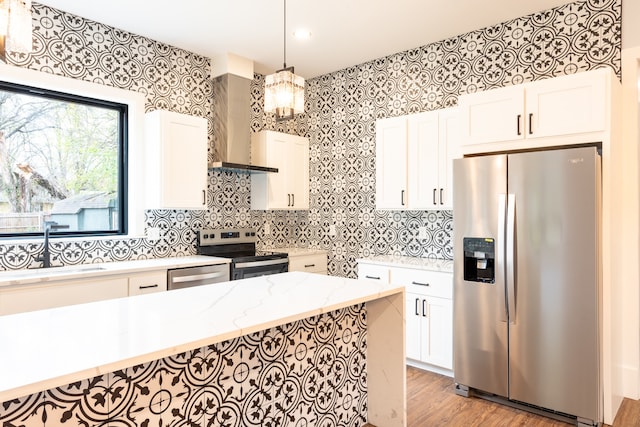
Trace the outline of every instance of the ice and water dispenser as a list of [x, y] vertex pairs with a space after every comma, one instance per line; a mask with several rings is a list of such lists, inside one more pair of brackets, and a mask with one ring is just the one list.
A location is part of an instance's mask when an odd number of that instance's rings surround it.
[[463, 238], [464, 262], [464, 280], [467, 281], [495, 284], [495, 241], [491, 238]]

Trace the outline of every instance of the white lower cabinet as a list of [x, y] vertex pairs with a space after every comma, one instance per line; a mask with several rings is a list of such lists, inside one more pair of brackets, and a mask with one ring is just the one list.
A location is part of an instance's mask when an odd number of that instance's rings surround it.
[[390, 283], [390, 271], [389, 267], [371, 264], [358, 263], [358, 278], [360, 279], [381, 281], [384, 283]]
[[321, 254], [299, 254], [289, 252], [289, 271], [301, 271], [322, 274], [328, 274], [327, 263], [327, 253], [325, 252]]
[[415, 360], [448, 369], [452, 369], [452, 300], [448, 299], [427, 296], [420, 294], [406, 292], [406, 333], [407, 337], [406, 348], [406, 358]]
[[406, 356], [410, 364], [428, 370], [450, 375], [453, 364], [453, 277], [452, 273], [425, 270], [420, 268], [392, 267], [376, 264], [358, 263], [358, 279], [374, 280], [406, 286]]
[[165, 269], [160, 271], [130, 275], [128, 282], [129, 296], [146, 294], [163, 291], [167, 291], [167, 273]]
[[128, 277], [117, 277], [68, 280], [64, 282], [49, 282], [45, 284], [27, 285], [10, 289], [4, 289], [0, 291], [0, 315], [5, 315], [91, 302], [128, 296]]
[[167, 269], [162, 269], [141, 273], [119, 274], [100, 277], [88, 277], [80, 279], [54, 280], [0, 289], [0, 315], [5, 315], [99, 301], [163, 291], [167, 290]]

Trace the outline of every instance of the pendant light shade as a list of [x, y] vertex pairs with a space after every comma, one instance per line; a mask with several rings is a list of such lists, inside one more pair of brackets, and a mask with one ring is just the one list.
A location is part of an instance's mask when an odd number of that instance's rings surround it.
[[265, 112], [274, 113], [277, 121], [287, 120], [293, 118], [294, 114], [298, 114], [304, 112], [304, 96], [305, 80], [300, 76], [294, 74], [294, 67], [286, 67], [286, 0], [284, 0], [284, 54], [283, 69], [278, 70], [273, 74], [267, 75], [265, 79], [265, 102], [264, 106]]
[[296, 114], [304, 112], [304, 90], [305, 82], [304, 78], [294, 74], [294, 69], [291, 67], [276, 71], [274, 74], [266, 76], [265, 85], [265, 111], [275, 113], [277, 120], [284, 120], [291, 119]]
[[32, 23], [31, 0], [0, 0], [0, 59], [5, 60], [6, 52], [30, 53], [32, 50]]

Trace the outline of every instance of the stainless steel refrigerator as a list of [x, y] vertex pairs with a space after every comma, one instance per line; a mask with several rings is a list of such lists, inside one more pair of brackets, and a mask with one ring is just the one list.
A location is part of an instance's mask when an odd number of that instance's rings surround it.
[[596, 147], [577, 148], [472, 157], [454, 160], [454, 374], [457, 393], [467, 396], [467, 391], [513, 404], [521, 403], [574, 418], [578, 425], [596, 425], [602, 421], [602, 400], [600, 364], [601, 297], [600, 236], [600, 158]]

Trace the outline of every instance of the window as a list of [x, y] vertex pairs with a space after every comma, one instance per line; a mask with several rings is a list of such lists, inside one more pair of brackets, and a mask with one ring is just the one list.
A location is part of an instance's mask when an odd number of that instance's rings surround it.
[[94, 235], [127, 234], [127, 128], [128, 104], [119, 103], [7, 82], [0, 82], [0, 236], [6, 237], [33, 236], [42, 234], [47, 221], [66, 227], [58, 233], [69, 235]]

